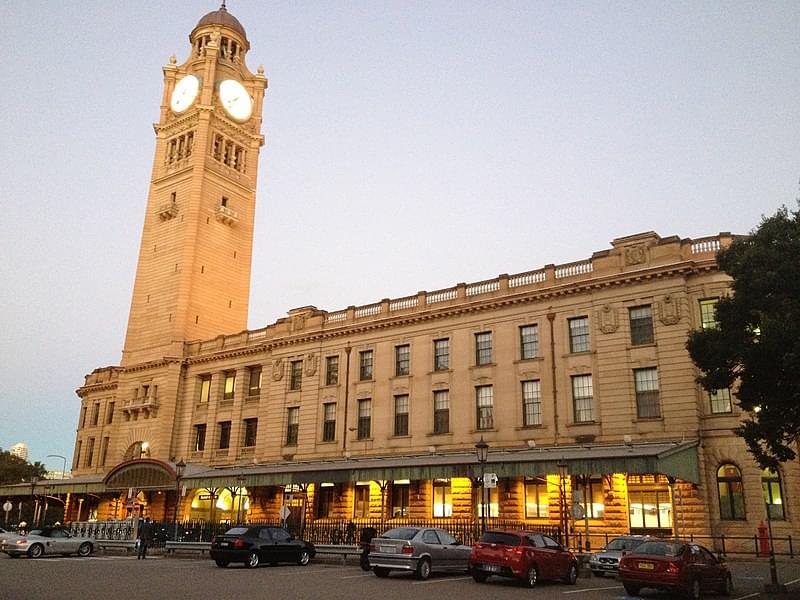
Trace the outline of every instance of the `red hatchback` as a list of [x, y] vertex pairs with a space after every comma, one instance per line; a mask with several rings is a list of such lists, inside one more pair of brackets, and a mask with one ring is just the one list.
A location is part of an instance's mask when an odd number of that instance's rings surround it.
[[577, 579], [577, 561], [574, 555], [554, 540], [539, 533], [524, 531], [500, 531], [494, 530], [485, 532], [479, 541], [472, 548], [469, 560], [469, 566], [473, 579], [479, 583], [483, 583], [492, 575], [519, 579], [525, 587], [534, 587], [539, 580], [563, 580], [570, 584], [575, 584]]
[[729, 595], [734, 591], [730, 569], [721, 562], [707, 549], [695, 543], [678, 540], [647, 541], [640, 545], [631, 553], [622, 558], [619, 567], [619, 576], [628, 595], [637, 595], [642, 588], [650, 588], [673, 591], [693, 600], [699, 599], [702, 593], [709, 591]]

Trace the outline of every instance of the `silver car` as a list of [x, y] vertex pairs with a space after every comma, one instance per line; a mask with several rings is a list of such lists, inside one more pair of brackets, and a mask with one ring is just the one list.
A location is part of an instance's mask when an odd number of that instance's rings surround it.
[[591, 555], [589, 559], [589, 566], [592, 572], [595, 576], [602, 577], [606, 574], [616, 575], [618, 573], [619, 563], [622, 556], [632, 551], [641, 544], [649, 539], [647, 536], [635, 535], [618, 536], [613, 539], [603, 548], [599, 551]]
[[464, 545], [443, 528], [399, 527], [388, 531], [372, 540], [368, 557], [369, 565], [377, 577], [387, 577], [392, 570], [413, 572], [416, 578], [424, 580], [434, 571], [467, 573], [471, 547]]
[[48, 527], [40, 529], [35, 529], [24, 535], [6, 535], [0, 543], [0, 551], [5, 553], [14, 558], [25, 555], [35, 559], [44, 555], [63, 555], [76, 554], [83, 557], [91, 555], [94, 548], [92, 539], [84, 537], [74, 536], [64, 529], [59, 527]]

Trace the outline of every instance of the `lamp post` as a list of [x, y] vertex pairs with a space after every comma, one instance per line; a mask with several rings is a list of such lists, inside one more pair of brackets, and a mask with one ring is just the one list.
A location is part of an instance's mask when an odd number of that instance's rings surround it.
[[185, 463], [182, 459], [177, 463], [175, 464], [176, 480], [176, 495], [173, 520], [173, 528], [174, 530], [173, 541], [177, 541], [178, 533], [178, 522], [177, 522], [179, 506], [181, 497], [180, 488], [180, 482], [186, 467]]
[[569, 522], [566, 492], [566, 478], [568, 475], [568, 463], [562, 458], [557, 465], [559, 472], [559, 491], [560, 523], [563, 533], [564, 546], [569, 549]]
[[488, 458], [489, 445], [484, 440], [481, 435], [480, 441], [475, 446], [477, 459], [481, 466], [480, 484], [481, 528], [482, 533], [486, 531], [485, 480], [485, 464]]
[[35, 487], [38, 483], [40, 477], [33, 475], [30, 480], [31, 486], [32, 507], [31, 524], [31, 528], [36, 528], [36, 513], [38, 510], [38, 506], [36, 502], [35, 491]]
[[242, 474], [240, 474], [237, 479], [238, 485], [238, 490], [237, 488], [238, 496], [237, 519], [237, 524], [241, 524], [242, 518], [242, 491], [244, 486], [245, 480], [245, 476]]
[[61, 455], [51, 454], [50, 454], [45, 457], [48, 458], [53, 457], [57, 458], [61, 458], [63, 462], [61, 474], [60, 480], [65, 478], [66, 466], [66, 457]]
[[769, 540], [770, 544], [770, 553], [769, 558], [770, 576], [771, 582], [764, 585], [764, 591], [771, 594], [778, 593], [787, 593], [787, 586], [778, 582], [777, 565], [776, 567], [773, 537], [771, 523], [771, 513], [769, 503], [765, 500], [765, 506], [767, 519]]

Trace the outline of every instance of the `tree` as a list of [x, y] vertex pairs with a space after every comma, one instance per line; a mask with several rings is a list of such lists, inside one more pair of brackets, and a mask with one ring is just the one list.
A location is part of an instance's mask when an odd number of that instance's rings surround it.
[[734, 389], [740, 406], [750, 414], [734, 432], [747, 442], [748, 449], [762, 467], [775, 469], [778, 464], [795, 458], [800, 437], [800, 211], [790, 211], [783, 207], [773, 216], [765, 217], [749, 237], [737, 239], [717, 254], [720, 269], [732, 277], [732, 296], [721, 299], [716, 306], [717, 327], [691, 331], [686, 345], [692, 359], [702, 373], [698, 380], [706, 390]]
[[0, 449], [0, 484], [13, 484], [25, 482], [30, 482], [32, 477], [44, 478], [47, 471], [45, 466], [41, 462], [36, 462], [32, 464], [12, 454], [8, 451]]

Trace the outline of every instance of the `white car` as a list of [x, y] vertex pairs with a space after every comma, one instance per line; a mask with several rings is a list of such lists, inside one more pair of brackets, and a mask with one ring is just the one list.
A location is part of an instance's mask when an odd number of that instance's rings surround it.
[[94, 548], [93, 540], [85, 537], [73, 536], [65, 529], [58, 527], [47, 527], [40, 529], [35, 529], [24, 535], [4, 535], [0, 545], [0, 551], [5, 553], [14, 558], [25, 555], [35, 559], [44, 555], [63, 555], [76, 554], [82, 557], [91, 555]]

